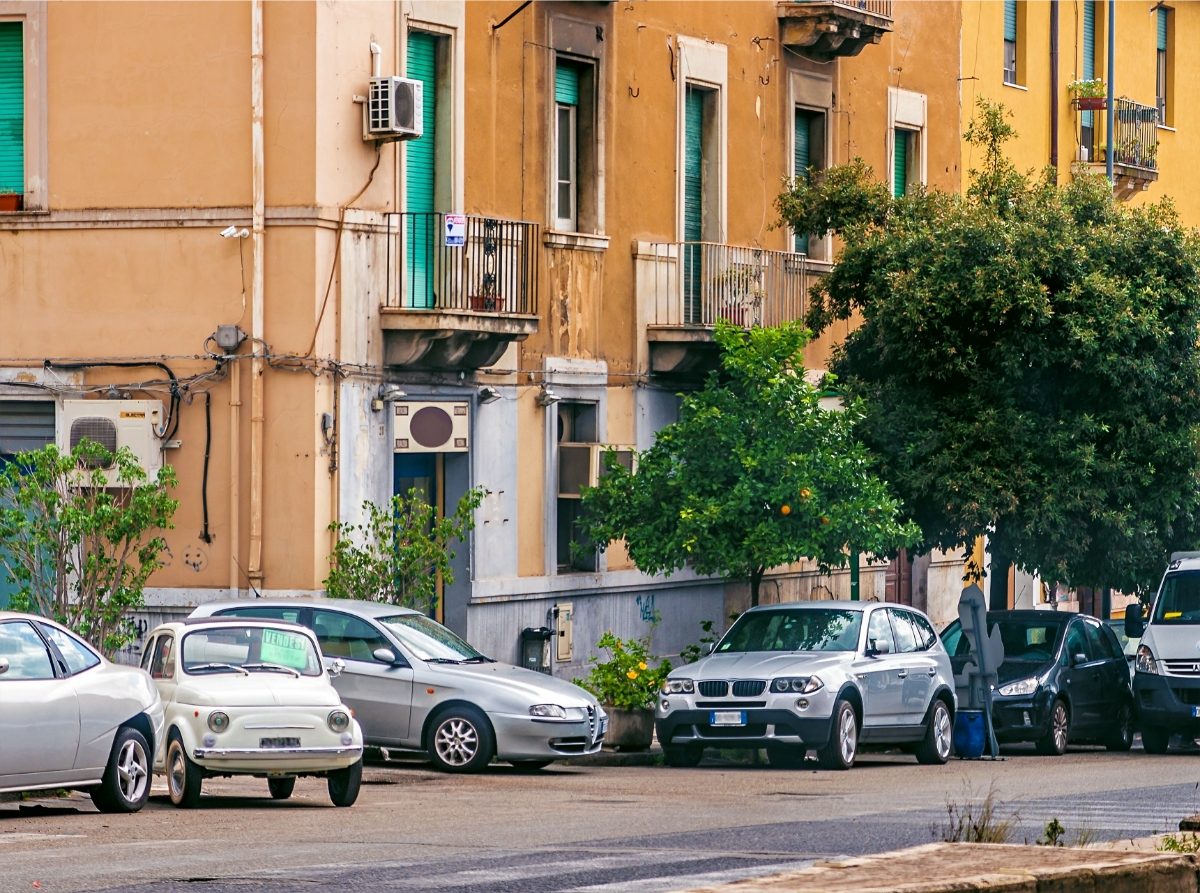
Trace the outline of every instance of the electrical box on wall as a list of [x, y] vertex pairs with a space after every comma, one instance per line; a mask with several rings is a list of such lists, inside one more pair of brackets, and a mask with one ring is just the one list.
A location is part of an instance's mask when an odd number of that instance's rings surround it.
[[560, 662], [570, 662], [573, 657], [573, 603], [557, 603], [553, 609], [553, 614], [555, 626], [555, 661]]
[[[112, 453], [125, 446], [131, 450], [149, 477], [154, 477], [162, 467], [162, 445], [160, 434], [163, 418], [162, 402], [155, 400], [63, 400], [56, 439], [59, 450], [69, 452], [85, 439], [93, 440]], [[105, 473], [110, 486], [123, 486], [116, 479], [116, 470], [114, 465], [99, 469]]]
[[394, 453], [468, 452], [469, 448], [469, 405], [466, 401], [434, 402], [405, 401], [394, 403]]

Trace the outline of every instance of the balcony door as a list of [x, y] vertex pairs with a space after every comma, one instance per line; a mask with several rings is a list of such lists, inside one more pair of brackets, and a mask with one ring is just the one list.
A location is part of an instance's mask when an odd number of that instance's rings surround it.
[[422, 137], [406, 142], [405, 190], [404, 275], [404, 307], [416, 309], [428, 309], [435, 306], [438, 291], [435, 276], [435, 247], [441, 240], [441, 224], [435, 214], [436, 188], [438, 180], [437, 123], [437, 98], [440, 36], [428, 32], [409, 31], [407, 50], [407, 77], [418, 80], [422, 83]]

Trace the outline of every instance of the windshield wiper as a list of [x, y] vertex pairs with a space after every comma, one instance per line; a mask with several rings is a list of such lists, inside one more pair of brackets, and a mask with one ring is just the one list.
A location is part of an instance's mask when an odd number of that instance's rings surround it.
[[243, 668], [247, 670], [263, 670], [271, 672], [283, 672], [291, 674], [298, 678], [303, 674], [293, 668], [278, 664], [272, 663], [253, 663], [251, 664], [244, 664]]
[[463, 659], [460, 663], [480, 663], [489, 662], [487, 663], [495, 662], [495, 660], [483, 655], [476, 655], [471, 657]]
[[423, 659], [428, 663], [451, 664], [460, 664], [464, 661], [441, 657], [429, 657]]
[[217, 663], [213, 662], [184, 667], [188, 673], [207, 672], [220, 672], [231, 671], [240, 673], [248, 676], [249, 672], [240, 666], [224, 663]]

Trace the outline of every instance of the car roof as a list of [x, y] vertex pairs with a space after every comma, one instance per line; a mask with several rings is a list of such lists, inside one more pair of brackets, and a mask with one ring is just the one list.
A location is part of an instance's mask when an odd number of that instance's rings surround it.
[[782, 610], [794, 610], [799, 611], [819, 609], [839, 609], [857, 611], [865, 611], [875, 607], [911, 607], [895, 603], [843, 600], [818, 600], [814, 601], [789, 602], [760, 605], [752, 607], [747, 611]]
[[318, 607], [343, 611], [369, 617], [393, 616], [397, 614], [422, 614], [416, 610], [387, 603], [359, 600], [328, 598], [313, 596], [296, 597], [236, 599], [204, 603], [201, 607], [209, 614], [232, 607], [247, 607], [251, 606], [264, 607]]
[[987, 611], [988, 620], [995, 621], [1004, 619], [1038, 621], [1049, 624], [1058, 624], [1065, 623], [1076, 616], [1085, 616], [1074, 612], [1057, 611], [1033, 609], [1013, 609], [1007, 610]]
[[212, 627], [231, 626], [245, 626], [249, 625], [289, 629], [312, 634], [308, 628], [292, 622], [273, 618], [232, 616], [200, 616], [173, 620], [159, 624], [149, 635], [161, 629], [187, 628], [206, 626]]

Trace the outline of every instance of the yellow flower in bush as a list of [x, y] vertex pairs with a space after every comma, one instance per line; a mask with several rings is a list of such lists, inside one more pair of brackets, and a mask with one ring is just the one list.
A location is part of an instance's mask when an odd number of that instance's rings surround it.
[[610, 631], [604, 634], [597, 643], [598, 648], [608, 652], [606, 660], [596, 656], [590, 658], [591, 669], [587, 677], [573, 681], [592, 693], [606, 706], [627, 709], [647, 708], [653, 705], [657, 691], [672, 668], [668, 661], [657, 661], [648, 654], [649, 641], [645, 639], [619, 639]]
[[627, 678], [633, 680], [638, 677], [638, 673], [634, 670], [629, 670], [626, 674]]
[[640, 670], [644, 671], [648, 669], [648, 668], [647, 664], [643, 661], [644, 662], [639, 662], [638, 666]]

